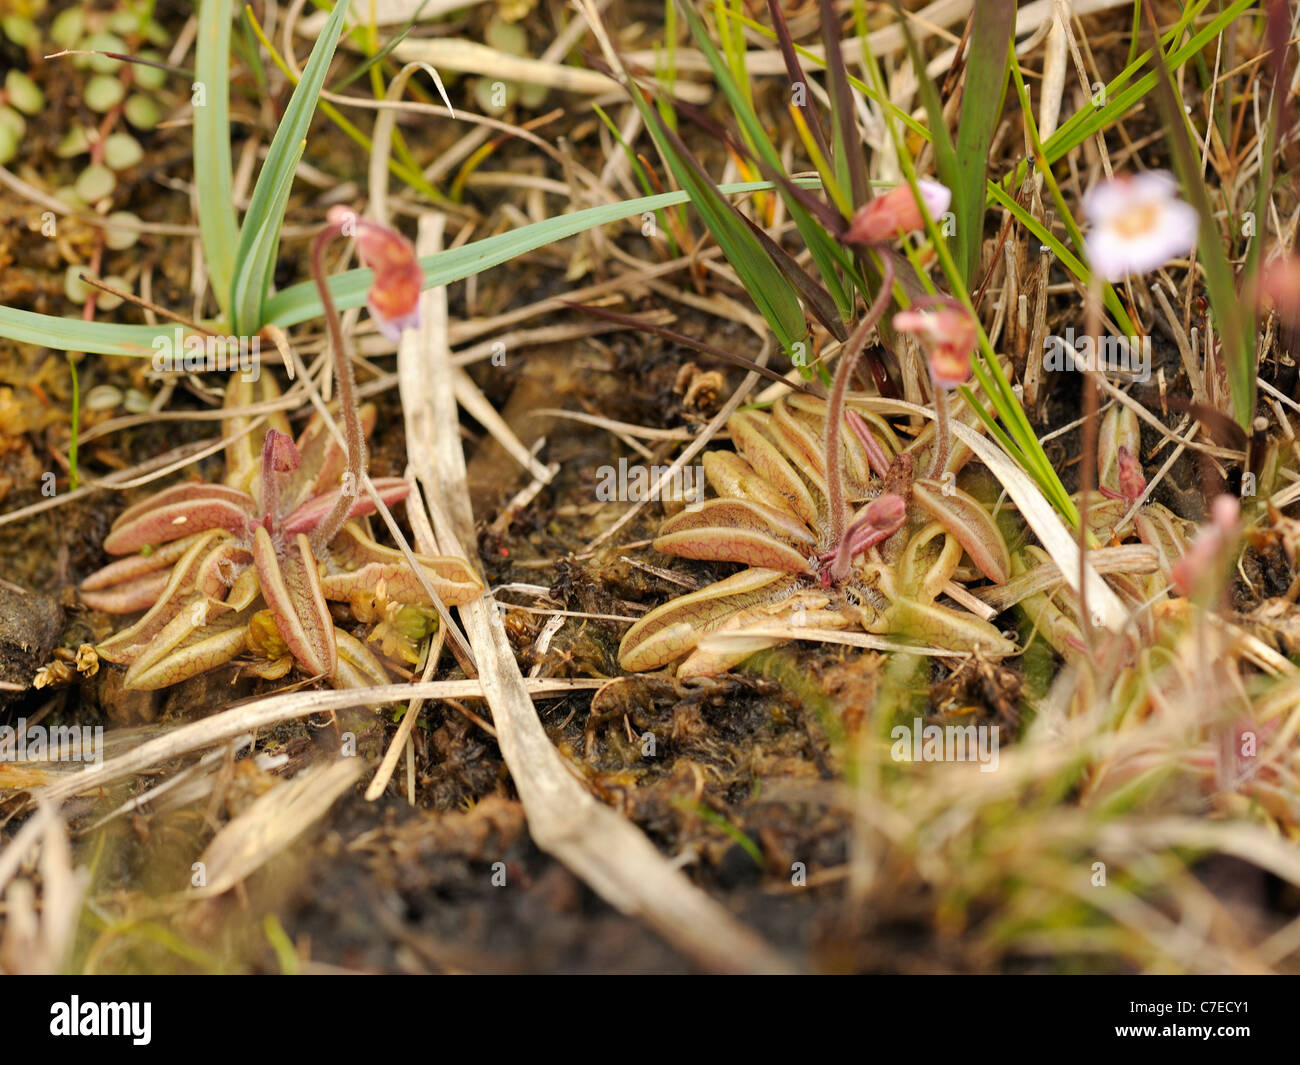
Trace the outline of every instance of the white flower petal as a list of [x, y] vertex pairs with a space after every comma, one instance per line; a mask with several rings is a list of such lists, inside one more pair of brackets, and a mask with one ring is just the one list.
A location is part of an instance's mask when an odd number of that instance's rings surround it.
[[1193, 208], [1176, 197], [1177, 185], [1172, 175], [1164, 171], [1151, 171], [1103, 181], [1085, 194], [1083, 207], [1093, 227], [1086, 240], [1089, 260], [1093, 268], [1111, 282], [1131, 274], [1149, 272], [1190, 251], [1196, 244], [1200, 218]]

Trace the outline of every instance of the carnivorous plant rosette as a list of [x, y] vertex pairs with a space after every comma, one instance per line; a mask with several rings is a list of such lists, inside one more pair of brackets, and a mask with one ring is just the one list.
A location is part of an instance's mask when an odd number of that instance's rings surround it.
[[[743, 563], [750, 568], [654, 609], [630, 628], [620, 645], [620, 665], [632, 671], [660, 668], [685, 655], [678, 677], [706, 675], [725, 670], [756, 651], [781, 642], [781, 637], [743, 635], [743, 630], [793, 614], [801, 626], [843, 628], [856, 623], [872, 631], [1006, 656], [1015, 645], [981, 616], [936, 602], [966, 556], [978, 573], [997, 583], [1010, 575], [1010, 556], [1003, 536], [985, 508], [948, 478], [970, 455], [949, 452], [946, 424], [929, 428], [904, 450], [889, 423], [847, 393], [855, 361], [892, 297], [893, 260], [883, 256], [884, 275], [877, 297], [846, 343], [827, 401], [799, 395], [778, 399], [769, 411], [739, 410], [727, 423], [738, 453], [709, 452], [703, 458], [706, 477], [719, 496], [666, 520], [653, 546], [662, 553], [695, 559]], [[844, 239], [880, 243], [922, 225], [922, 216], [908, 186], [900, 186], [859, 210]], [[973, 347], [974, 328], [949, 341], [950, 363]], [[739, 634], [724, 646], [699, 647], [703, 637], [724, 630]], [[930, 211], [945, 204], [932, 181], [921, 187]], [[928, 477], [914, 478], [919, 453], [933, 464]]]
[[[283, 676], [295, 666], [338, 687], [388, 682], [387, 670], [369, 646], [336, 626], [326, 600], [347, 603], [355, 620], [372, 625], [366, 636], [395, 657], [414, 662], [413, 643], [431, 630], [436, 620], [431, 592], [447, 605], [465, 604], [482, 592], [481, 581], [464, 560], [415, 555], [415, 569], [401, 552], [377, 543], [361, 520], [379, 506], [365, 490], [364, 439], [373, 423], [374, 411], [355, 406], [355, 385], [335, 308], [324, 283], [324, 244], [347, 231], [357, 235], [362, 259], [376, 271], [370, 307], [383, 328], [405, 328], [417, 323], [418, 264], [409, 245], [397, 234], [338, 209], [314, 246], [313, 269], [325, 306], [334, 355], [345, 448], [339, 448], [319, 415], [312, 417], [295, 444], [283, 414], [272, 414], [257, 458], [240, 435], [227, 449], [227, 476], [223, 484], [188, 483], [167, 488], [128, 508], [117, 520], [103, 546], [111, 554], [127, 556], [95, 573], [81, 585], [86, 604], [115, 614], [148, 610], [139, 621], [96, 647], [101, 658], [127, 666], [126, 688], [159, 689], [223, 664], [245, 652], [252, 656], [251, 671], [267, 678]], [[238, 410], [254, 400], [272, 400], [279, 392], [270, 376], [262, 374], [260, 397], [243, 378], [227, 387], [228, 429], [246, 428], [249, 418]], [[387, 506], [406, 498], [411, 486], [396, 477], [371, 481], [375, 496]]]
[[[628, 630], [619, 649], [620, 665], [631, 671], [657, 669], [688, 655], [676, 672], [681, 678], [716, 674], [782, 639], [762, 636], [743, 638], [743, 629], [795, 618], [808, 628], [839, 629], [858, 625], [873, 633], [968, 650], [977, 647], [994, 658], [1012, 653], [1015, 645], [988, 622], [970, 612], [936, 602], [966, 557], [974, 575], [1002, 583], [1010, 575], [1010, 558], [1004, 538], [985, 507], [948, 479], [912, 478], [917, 461], [927, 461], [936, 435], [930, 429], [905, 450], [885, 419], [863, 407], [847, 406], [841, 442], [846, 508], [838, 540], [832, 531], [825, 456], [820, 444], [828, 405], [809, 396], [778, 399], [770, 411], [740, 410], [727, 423], [738, 453], [711, 451], [703, 459], [707, 479], [718, 497], [665, 520], [653, 545], [660, 553], [693, 559], [745, 563], [748, 568], [652, 610]], [[701, 649], [701, 639], [720, 630], [741, 635], [723, 650]], [[951, 460], [947, 473], [970, 457], [965, 452]]]

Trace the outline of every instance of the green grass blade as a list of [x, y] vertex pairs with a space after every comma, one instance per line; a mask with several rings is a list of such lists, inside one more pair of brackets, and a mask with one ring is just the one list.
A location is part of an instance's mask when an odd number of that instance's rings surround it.
[[959, 168], [956, 148], [953, 143], [943, 115], [943, 107], [936, 86], [927, 72], [923, 56], [900, 5], [896, 1], [894, 7], [917, 82], [918, 90], [930, 124], [931, 140], [934, 148], [937, 174], [940, 181], [950, 189], [956, 189], [959, 183]]
[[[1153, 71], [1143, 76], [1129, 87], [1128, 82], [1134, 72], [1148, 62], [1152, 54], [1148, 51], [1142, 54], [1133, 65], [1106, 86], [1106, 105], [1094, 111], [1080, 111], [1066, 120], [1044, 144], [1044, 153], [1049, 162], [1055, 163], [1099, 131], [1113, 126], [1136, 104], [1151, 93], [1156, 86], [1157, 74]], [[1208, 24], [1165, 58], [1166, 69], [1175, 71], [1233, 25], [1236, 20], [1255, 4], [1257, 0], [1236, 0]], [[1209, 0], [1198, 0], [1188, 5], [1177, 25], [1161, 37], [1165, 42], [1177, 41], [1191, 22], [1208, 4]]]
[[[638, 184], [646, 196], [653, 196], [655, 191], [643, 162], [627, 143], [618, 127], [600, 106], [593, 103], [592, 108], [603, 123], [628, 160]], [[680, 255], [680, 250], [664, 212], [656, 212], [659, 225], [662, 230], [670, 254], [675, 257]]]
[[[850, 85], [907, 127], [916, 136], [928, 142], [931, 138], [930, 131], [907, 112], [893, 103], [885, 93], [850, 74], [847, 79]], [[776, 42], [778, 38], [774, 30], [752, 19], [733, 12], [728, 12], [729, 17], [757, 34]], [[825, 70], [826, 61], [803, 46], [794, 44], [795, 54], [812, 68]]]
[[422, 0], [419, 6], [401, 26], [397, 28], [379, 49], [331, 87], [331, 92], [338, 94], [377, 65], [383, 62], [389, 55], [413, 30], [429, 0]]
[[[726, 97], [741, 127], [754, 158], [767, 177], [786, 177], [781, 158], [753, 108], [746, 91], [738, 84], [710, 39], [704, 22], [686, 1], [682, 0], [682, 10], [697, 46], [708, 60], [716, 81]], [[852, 296], [843, 283], [839, 270], [849, 263], [834, 239], [801, 202], [778, 182], [778, 191], [809, 251], [840, 317], [846, 321], [852, 313]]]
[[231, 315], [230, 294], [239, 239], [239, 235], [233, 202], [228, 99], [231, 20], [228, 0], [201, 0], [198, 12], [195, 77], [205, 95], [205, 106], [193, 108], [193, 148], [198, 220], [203, 253], [212, 286], [224, 315]]
[[[1038, 172], [1042, 175], [1059, 217], [1076, 249], [1084, 249], [1085, 245], [1081, 230], [1065, 200], [1051, 167], [1044, 156], [1043, 147], [1018, 61], [1012, 54], [1012, 72], [1030, 145], [1036, 157]], [[1103, 303], [1125, 336], [1137, 336], [1137, 331], [1111, 284], [1107, 282], [1103, 288]], [[1049, 235], [1044, 241], [1081, 282], [1086, 284], [1090, 273], [1073, 255], [1063, 258], [1060, 252], [1061, 244]], [[1009, 196], [1000, 189], [996, 193], [992, 182], [986, 191], [988, 195], [1006, 205]], [[1019, 218], [1030, 218], [1017, 203], [1008, 209]], [[1030, 217], [1032, 231], [1038, 233], [1047, 232]]]
[[1169, 147], [1184, 193], [1200, 217], [1198, 250], [1212, 312], [1218, 328], [1232, 399], [1235, 420], [1249, 434], [1254, 411], [1256, 368], [1254, 336], [1247, 334], [1232, 267], [1228, 260], [1205, 183], [1200, 171], [1199, 158], [1188, 131], [1188, 121], [1176, 88], [1162, 57], [1154, 60], [1157, 96], [1168, 136]]
[[[582, 210], [533, 224], [421, 260], [425, 288], [448, 284], [510, 261], [526, 253], [594, 228], [689, 202], [687, 192], [675, 191]], [[0, 338], [57, 350], [132, 357], [149, 357], [155, 352], [154, 340], [168, 329], [153, 326], [95, 322], [90, 324], [79, 318], [66, 318], [0, 306]], [[290, 286], [266, 302], [266, 321], [285, 328], [319, 318], [323, 313], [313, 281]], [[332, 293], [341, 310], [363, 306], [373, 276], [369, 270], [354, 269], [329, 278]], [[771, 182], [749, 182], [719, 186], [722, 195], [740, 195], [773, 189]], [[816, 189], [816, 179], [800, 179], [799, 184]]]
[[135, 357], [152, 355], [154, 339], [166, 330], [159, 326], [131, 325], [84, 321], [80, 318], [67, 318], [0, 306], [0, 336], [19, 343], [34, 345], [55, 350]]
[[819, 0], [823, 42], [826, 53], [826, 66], [832, 110], [833, 161], [840, 187], [849, 189], [854, 205], [861, 205], [870, 198], [870, 190], [846, 66], [844, 61], [840, 35], [832, 0]]
[[[421, 259], [425, 288], [449, 284], [508, 262], [521, 255], [596, 227], [638, 217], [643, 213], [690, 202], [690, 195], [682, 190], [611, 204], [602, 205], [555, 217]], [[320, 316], [322, 311], [313, 282], [303, 282], [277, 293], [266, 303], [267, 321], [285, 328]], [[367, 291], [373, 276], [369, 270], [355, 269], [329, 277], [331, 294], [341, 310], [364, 305]], [[723, 195], [745, 194], [774, 188], [771, 182], [747, 182], [716, 187]], [[0, 335], [4, 335], [3, 321], [0, 317]], [[801, 183], [816, 187], [815, 181]]]
[[[232, 325], [239, 334], [254, 335], [264, 323], [263, 309], [271, 284], [279, 241], [278, 234], [287, 206], [293, 173], [348, 11], [348, 0], [338, 0], [313, 49], [274, 137], [251, 198], [237, 254], [231, 290]], [[268, 226], [275, 228], [275, 238], [268, 242], [262, 236]]]
[[[236, 271], [235, 292], [237, 298], [243, 293], [252, 296], [261, 276], [261, 264], [269, 262], [273, 268], [283, 217], [269, 214], [264, 216], [260, 225], [254, 225], [251, 216], [245, 223], [241, 246], [241, 265], [247, 267]], [[272, 202], [287, 203], [297, 166], [307, 143], [301, 140], [290, 155], [285, 156], [285, 165], [278, 169], [276, 186], [272, 190]], [[247, 335], [260, 330], [263, 301], [258, 307], [258, 323]], [[268, 284], [263, 282], [261, 291], [265, 293]]]
[[958, 181], [952, 191], [956, 221], [957, 260], [968, 288], [975, 287], [982, 249], [989, 149], [1000, 117], [1005, 96], [1016, 9], [1015, 0], [984, 0], [974, 8], [968, 61], [956, 145]]
[[[1077, 526], [1078, 516], [1056, 471], [1048, 459], [981, 326], [979, 332], [980, 357], [972, 360], [972, 368], [977, 381], [992, 404], [1006, 431], [993, 433], [1003, 448], [1036, 482], [1046, 497], [1065, 519]], [[894, 123], [887, 119], [889, 131], [897, 147], [900, 165], [925, 218], [926, 231], [954, 297], [961, 301], [978, 320], [962, 276], [940, 231], [926, 209], [917, 187], [917, 176], [912, 158]], [[933, 286], [923, 270], [917, 269], [918, 278], [927, 289], [933, 292]], [[909, 246], [904, 247], [915, 266], [915, 251]]]
[[[1076, 256], [1054, 235], [997, 183], [990, 181], [987, 188], [990, 198], [1005, 209], [1028, 231], [1050, 250], [1067, 270], [1082, 283], [1087, 284], [1089, 271], [1086, 265]], [[1103, 289], [1104, 305], [1122, 332], [1129, 336], [1136, 335], [1134, 327], [1112, 286], [1108, 284]]]
[[[808, 80], [799, 61], [797, 49], [789, 30], [779, 0], [768, 0], [769, 16], [772, 20], [776, 40], [780, 48], [792, 88], [801, 85], [805, 87], [805, 91], [796, 97], [791, 105], [798, 108], [815, 146], [815, 153], [825, 160], [830, 160], [831, 151], [822, 129], [821, 122], [807, 88]], [[822, 176], [824, 183], [829, 175], [823, 172]]]
[[646, 123], [680, 186], [688, 191], [691, 201], [737, 274], [743, 285], [787, 353], [792, 353], [806, 334], [804, 313], [795, 289], [764, 249], [737, 210], [721, 194], [678, 137], [664, 122], [633, 84], [628, 88], [639, 101]]

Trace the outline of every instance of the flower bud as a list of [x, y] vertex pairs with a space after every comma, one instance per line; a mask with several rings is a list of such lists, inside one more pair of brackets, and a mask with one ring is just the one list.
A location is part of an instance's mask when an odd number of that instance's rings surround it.
[[344, 235], [355, 236], [360, 261], [374, 272], [374, 280], [368, 294], [367, 305], [379, 331], [390, 340], [397, 341], [403, 329], [419, 327], [419, 298], [423, 283], [423, 274], [411, 243], [394, 230], [366, 220], [347, 208], [336, 206], [329, 210], [327, 217], [330, 224], [339, 226]]
[[904, 311], [894, 316], [893, 323], [895, 330], [912, 333], [918, 337], [926, 351], [929, 372], [937, 388], [952, 389], [966, 382], [971, 376], [971, 356], [978, 342], [978, 332], [974, 318], [966, 309], [953, 306], [944, 306], [935, 311]]
[[[904, 235], [923, 229], [925, 224], [924, 217], [909, 185], [904, 182], [888, 192], [869, 201], [857, 211], [842, 238], [845, 243], [872, 245], [886, 243]], [[919, 179], [917, 185], [926, 209], [932, 219], [938, 218], [946, 211], [951, 201], [951, 191], [945, 186], [929, 179]]]

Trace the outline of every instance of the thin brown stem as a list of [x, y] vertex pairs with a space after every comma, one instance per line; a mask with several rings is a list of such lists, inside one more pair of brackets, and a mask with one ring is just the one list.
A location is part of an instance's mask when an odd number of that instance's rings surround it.
[[825, 431], [826, 477], [831, 537], [831, 544], [838, 545], [843, 537], [847, 514], [840, 449], [841, 428], [846, 395], [857, 361], [865, 347], [869, 332], [883, 314], [891, 301], [895, 272], [891, 257], [886, 255], [882, 257], [883, 268], [882, 281], [876, 297], [866, 315], [845, 343], [828, 400]]
[[342, 224], [332, 224], [322, 230], [313, 243], [311, 262], [312, 275], [323, 307], [333, 356], [338, 397], [339, 414], [342, 424], [346, 449], [347, 465], [344, 488], [331, 511], [310, 534], [309, 541], [314, 552], [330, 543], [344, 523], [356, 500], [366, 468], [365, 442], [357, 405], [355, 378], [344, 339], [340, 316], [328, 287], [324, 261], [324, 252], [327, 245], [344, 231]]

